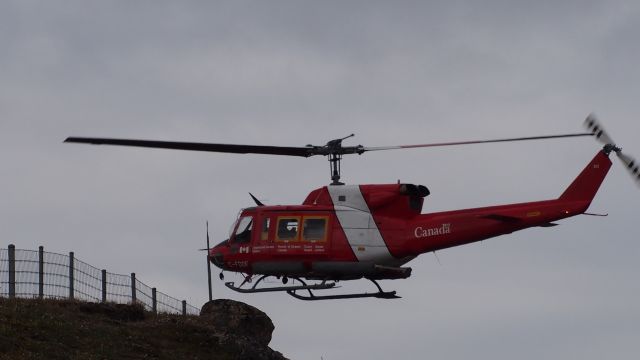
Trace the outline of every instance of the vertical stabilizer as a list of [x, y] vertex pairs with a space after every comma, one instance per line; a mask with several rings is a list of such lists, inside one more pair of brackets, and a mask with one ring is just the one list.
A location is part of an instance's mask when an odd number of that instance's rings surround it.
[[591, 202], [595, 196], [599, 188], [607, 174], [612, 164], [606, 150], [599, 151], [599, 152], [564, 192], [559, 199], [569, 201], [587, 201]]

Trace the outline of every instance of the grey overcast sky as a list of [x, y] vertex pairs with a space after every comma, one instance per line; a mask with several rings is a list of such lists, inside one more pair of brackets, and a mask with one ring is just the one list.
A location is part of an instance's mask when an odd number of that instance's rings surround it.
[[[97, 267], [124, 274], [136, 271], [139, 280], [200, 307], [207, 298], [204, 246], [206, 219], [216, 242], [224, 239], [240, 208], [252, 205], [249, 190], [268, 204], [299, 204], [310, 190], [328, 184], [328, 166], [324, 158], [304, 159], [62, 144], [69, 135], [301, 146], [357, 133], [348, 143], [373, 146], [578, 132], [586, 115], [594, 111], [627, 153], [640, 156], [640, 71], [640, 4], [636, 1], [177, 1], [4, 1], [0, 2], [0, 239], [21, 248], [76, 253], [76, 257]], [[411, 279], [382, 282], [386, 289], [396, 289], [403, 298], [395, 301], [366, 300], [305, 303], [280, 294], [238, 295], [215, 283], [214, 296], [244, 301], [265, 311], [277, 325], [271, 346], [293, 359], [636, 359], [640, 351], [640, 232], [637, 225], [640, 194], [620, 164], [615, 164], [590, 210], [611, 214], [606, 219], [585, 216], [569, 219], [552, 229], [533, 229], [438, 253], [441, 265], [431, 253], [413, 260]], [[600, 148], [591, 138], [541, 142], [372, 153], [343, 160], [343, 179], [352, 184], [402, 181], [423, 184], [432, 189], [423, 212], [556, 198]]]

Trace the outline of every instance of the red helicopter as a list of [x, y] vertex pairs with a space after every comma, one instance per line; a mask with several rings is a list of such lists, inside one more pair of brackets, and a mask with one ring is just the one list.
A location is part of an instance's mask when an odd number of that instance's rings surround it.
[[[331, 166], [331, 184], [312, 191], [301, 205], [266, 206], [250, 193], [257, 206], [241, 210], [229, 237], [212, 248], [207, 245], [208, 261], [221, 269], [245, 274], [245, 280], [238, 287], [232, 282], [224, 283], [228, 288], [242, 293], [285, 292], [300, 300], [321, 300], [371, 297], [389, 299], [398, 297], [395, 291], [384, 291], [376, 280], [405, 279], [411, 275], [411, 268], [402, 266], [421, 254], [470, 243], [532, 227], [553, 227], [556, 221], [581, 214], [594, 215], [586, 212], [612, 164], [608, 156], [614, 151], [640, 185], [640, 170], [634, 159], [622, 153], [591, 114], [585, 121], [587, 133], [383, 147], [342, 146], [342, 141], [352, 136], [330, 141], [324, 146], [291, 147], [175, 142], [124, 139], [69, 137], [64, 142], [131, 146], [244, 154], [249, 153], [308, 157], [318, 155], [327, 156]], [[424, 199], [430, 192], [425, 186], [403, 183], [376, 185], [346, 185], [340, 182], [340, 162], [343, 155], [385, 150], [573, 137], [594, 136], [605, 144], [558, 199], [424, 214], [421, 213]], [[337, 281], [367, 279], [375, 285], [376, 292], [318, 295], [318, 291], [337, 288]], [[282, 285], [265, 287], [259, 286], [268, 276], [282, 279]], [[299, 284], [287, 284], [293, 278]], [[258, 281], [252, 282], [254, 276], [259, 276]]]

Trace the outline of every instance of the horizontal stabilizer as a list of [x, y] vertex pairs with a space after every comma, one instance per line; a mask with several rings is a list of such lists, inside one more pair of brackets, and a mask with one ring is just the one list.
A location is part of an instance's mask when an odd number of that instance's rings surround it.
[[554, 227], [559, 225], [560, 224], [550, 222], [546, 223], [545, 223], [537, 226], [542, 227], [546, 227], [544, 228], [550, 227]]

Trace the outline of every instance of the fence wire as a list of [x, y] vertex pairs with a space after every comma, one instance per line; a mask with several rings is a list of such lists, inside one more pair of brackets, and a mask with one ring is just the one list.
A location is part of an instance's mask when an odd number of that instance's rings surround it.
[[[154, 307], [153, 288], [140, 281], [136, 278], [132, 287], [132, 276], [110, 273], [71, 257], [72, 256], [42, 251], [42, 262], [39, 251], [15, 249], [14, 273], [15, 279], [15, 297], [30, 298], [37, 297], [63, 299], [71, 298], [91, 302], [99, 302], [104, 301], [125, 304], [133, 302], [135, 293], [135, 302], [143, 305], [145, 310], [152, 311]], [[158, 313], [165, 313], [198, 315], [200, 309], [156, 290], [156, 309]], [[9, 249], [0, 249], [0, 297], [10, 297], [10, 272]]]
[[74, 298], [91, 302], [100, 302], [102, 299], [102, 271], [80, 260], [74, 259]]
[[106, 276], [106, 293], [107, 301], [119, 303], [127, 303], [132, 302], [131, 277], [127, 275], [114, 274], [107, 271]]
[[[152, 310], [153, 298], [153, 289], [140, 281], [136, 279], [136, 301], [143, 303], [146, 310]], [[160, 308], [156, 308], [160, 312], [167, 312], [160, 309]]]
[[[69, 298], [70, 292], [69, 286], [70, 282], [69, 277], [69, 268], [70, 258], [69, 256], [55, 253], [43, 252], [43, 264], [44, 274], [43, 289], [43, 297], [60, 299]], [[32, 291], [34, 296], [39, 294]]]
[[37, 289], [39, 285], [39, 274], [38, 265], [39, 263], [37, 251], [23, 250], [15, 250], [15, 272], [16, 292], [16, 296], [23, 297], [29, 297], [33, 292], [34, 287]]

